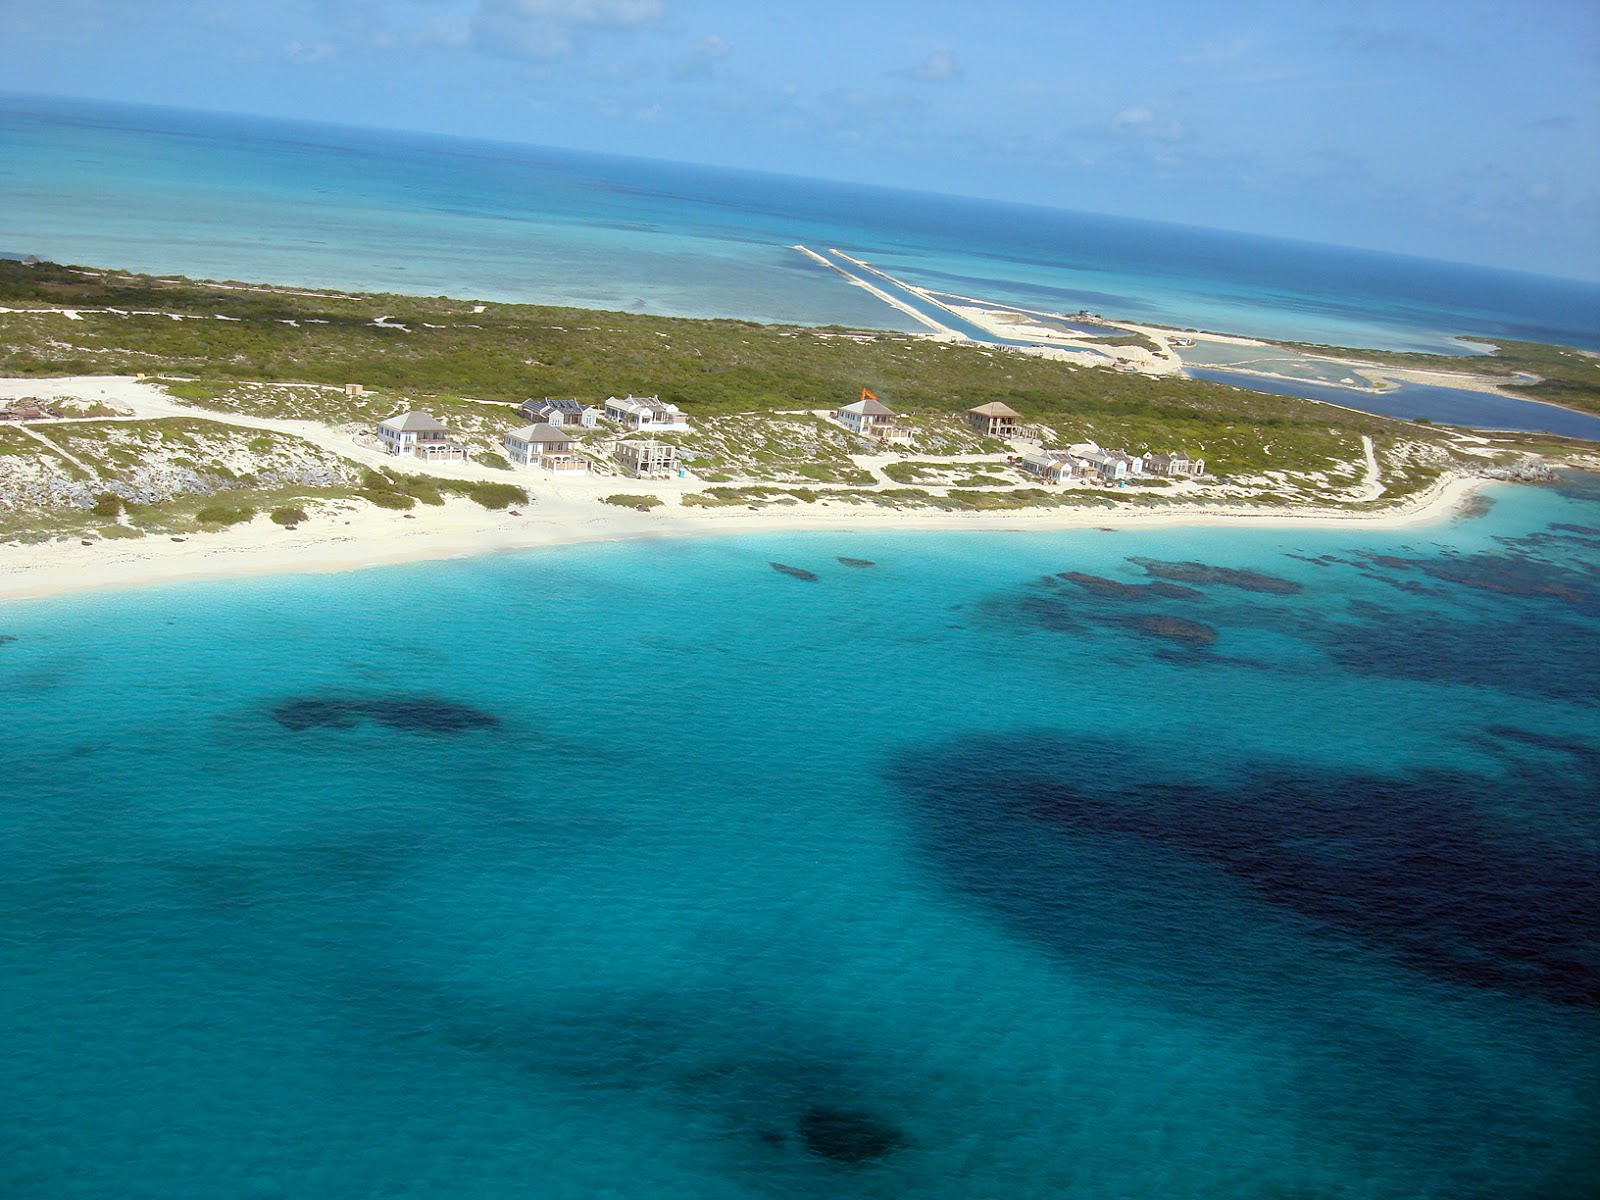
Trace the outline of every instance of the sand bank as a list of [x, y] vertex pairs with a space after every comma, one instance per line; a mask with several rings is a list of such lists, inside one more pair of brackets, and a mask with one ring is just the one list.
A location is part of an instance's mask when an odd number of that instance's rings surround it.
[[0, 601], [77, 592], [255, 575], [356, 570], [390, 563], [454, 558], [590, 541], [823, 530], [873, 532], [924, 530], [1059, 531], [1187, 526], [1330, 527], [1397, 528], [1446, 520], [1484, 481], [1452, 476], [1402, 505], [1376, 512], [1341, 512], [1309, 508], [1235, 508], [1198, 505], [1155, 509], [1106, 507], [1020, 510], [998, 513], [954, 513], [928, 509], [899, 510], [837, 502], [760, 508], [684, 508], [672, 501], [648, 513], [600, 504], [592, 496], [532, 485], [535, 501], [512, 515], [458, 500], [401, 514], [352, 502], [345, 511], [325, 513], [290, 531], [261, 517], [246, 525], [176, 541], [164, 535], [81, 544], [78, 540], [0, 548]]

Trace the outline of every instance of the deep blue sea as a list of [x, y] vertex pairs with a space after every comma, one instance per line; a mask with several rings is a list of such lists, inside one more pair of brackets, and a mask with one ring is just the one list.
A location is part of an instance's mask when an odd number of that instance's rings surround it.
[[1600, 349], [1600, 286], [1303, 243], [1063, 211], [534, 147], [66, 100], [0, 96], [0, 252], [205, 277], [771, 321], [909, 329], [908, 318], [789, 248], [843, 249], [919, 286], [1016, 305], [1339, 345], [1460, 352], [1457, 335], [1516, 337]]
[[1214, 1198], [1218, 1200], [1589, 1200], [1600, 1187], [1600, 492], [1592, 477], [1553, 487], [1497, 487], [1487, 510], [1411, 531], [1228, 529], [659, 538], [323, 575], [151, 588], [14, 604], [0, 612], [0, 1030], [0, 1194], [11, 1200], [285, 1197], [1003, 1200]]

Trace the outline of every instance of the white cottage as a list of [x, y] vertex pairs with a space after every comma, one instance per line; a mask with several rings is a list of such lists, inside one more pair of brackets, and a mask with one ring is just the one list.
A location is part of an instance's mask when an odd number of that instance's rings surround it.
[[869, 392], [864, 391], [862, 397], [856, 401], [842, 406], [833, 413], [834, 419], [851, 432], [861, 436], [884, 441], [904, 440], [904, 432], [896, 424], [894, 411]]
[[465, 460], [468, 456], [466, 447], [450, 439], [450, 430], [426, 411], [413, 411], [390, 417], [376, 425], [376, 434], [386, 453], [399, 456], [410, 456], [428, 460]]
[[657, 396], [635, 397], [630, 394], [626, 398], [609, 397], [605, 403], [604, 414], [607, 418], [633, 430], [686, 430], [690, 427], [688, 417], [677, 406], [660, 400]]
[[582, 474], [588, 471], [587, 461], [575, 451], [576, 443], [572, 433], [548, 424], [541, 424], [521, 428], [506, 434], [503, 440], [508, 456], [514, 461], [525, 466], [538, 466], [557, 474]]

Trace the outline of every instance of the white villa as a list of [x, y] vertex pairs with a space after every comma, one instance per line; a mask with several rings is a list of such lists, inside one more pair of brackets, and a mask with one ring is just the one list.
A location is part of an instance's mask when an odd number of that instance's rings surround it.
[[896, 413], [869, 392], [863, 390], [862, 398], [839, 408], [833, 415], [834, 419], [847, 429], [858, 435], [884, 441], [896, 441], [905, 439], [904, 431], [895, 424]]
[[537, 401], [529, 399], [520, 406], [519, 411], [535, 423], [559, 427], [574, 426], [589, 428], [596, 427], [600, 413], [596, 407], [584, 405], [574, 398], [553, 399], [547, 398]]
[[630, 394], [624, 398], [609, 397], [604, 404], [604, 416], [630, 429], [669, 430], [686, 430], [690, 427], [688, 417], [674, 405], [660, 400], [657, 396], [635, 397]]
[[386, 453], [399, 456], [411, 456], [432, 461], [467, 460], [467, 448], [451, 439], [449, 429], [426, 411], [413, 411], [391, 417], [377, 424], [376, 434]]
[[673, 445], [652, 440], [622, 441], [616, 445], [613, 455], [618, 464], [633, 477], [643, 479], [658, 479], [671, 477], [678, 469], [677, 448]]
[[524, 466], [539, 466], [556, 474], [583, 474], [588, 472], [587, 461], [575, 451], [576, 442], [570, 433], [549, 424], [540, 424], [517, 429], [505, 435], [503, 441], [510, 459]]

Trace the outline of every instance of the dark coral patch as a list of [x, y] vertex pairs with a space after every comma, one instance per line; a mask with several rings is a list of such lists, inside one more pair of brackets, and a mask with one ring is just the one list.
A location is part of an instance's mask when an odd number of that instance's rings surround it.
[[1303, 585], [1295, 581], [1250, 570], [1217, 566], [1193, 561], [1171, 562], [1140, 557], [1129, 557], [1129, 561], [1141, 567], [1150, 575], [1186, 584], [1216, 584], [1251, 592], [1284, 595], [1297, 594], [1303, 590]]
[[4, 645], [14, 643], [19, 640], [17, 635], [11, 634], [0, 634], [0, 645]]
[[776, 562], [768, 563], [775, 571], [805, 581], [817, 581], [818, 577], [815, 573], [805, 569]]
[[[1506, 777], [1426, 770], [1397, 775], [1258, 764], [1221, 781], [1194, 782], [1148, 768], [1148, 748], [1090, 745], [1037, 733], [1018, 745], [1004, 739], [963, 741], [906, 755], [896, 773], [942, 852], [953, 855], [971, 890], [989, 901], [1031, 939], [1076, 956], [1089, 936], [1056, 848], [1082, 842], [1106, 848], [1129, 838], [1130, 858], [1148, 872], [1151, 854], [1173, 856], [1163, 879], [1191, 878], [1195, 865], [1215, 870], [1247, 885], [1260, 900], [1307, 917], [1380, 949], [1414, 970], [1474, 987], [1533, 994], [1562, 1004], [1600, 1007], [1600, 858], [1583, 838], [1567, 838], [1499, 818], [1509, 792], [1541, 797], [1542, 810], [1592, 814], [1596, 788], [1592, 778], [1509, 761]], [[1203, 958], [1205, 946], [1186, 938], [1184, 945]], [[1208, 974], [1228, 966], [1199, 964]], [[1208, 898], [1194, 895], [1199, 912]]]
[[872, 567], [876, 565], [875, 561], [843, 556], [838, 556], [837, 561], [843, 565], [855, 568], [861, 568]]
[[814, 1105], [806, 1111], [799, 1123], [799, 1132], [805, 1149], [814, 1155], [842, 1164], [858, 1165], [876, 1161], [901, 1148], [907, 1139], [899, 1130], [871, 1114], [856, 1110]]
[[1142, 635], [1176, 642], [1195, 647], [1208, 646], [1214, 643], [1218, 636], [1217, 630], [1200, 622], [1179, 617], [1157, 614], [1143, 614], [1123, 619], [1122, 623]]
[[1204, 594], [1195, 589], [1161, 581], [1144, 584], [1129, 584], [1107, 578], [1079, 572], [1061, 572], [1057, 577], [1077, 586], [1095, 596], [1106, 599], [1139, 600], [1155, 597], [1169, 599], [1200, 599]]
[[499, 720], [492, 715], [460, 703], [425, 696], [400, 695], [377, 697], [300, 697], [272, 706], [271, 715], [282, 726], [296, 732], [319, 728], [350, 729], [367, 722], [405, 732], [455, 735], [499, 726]]

